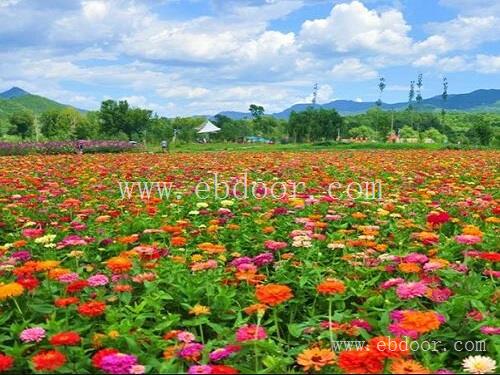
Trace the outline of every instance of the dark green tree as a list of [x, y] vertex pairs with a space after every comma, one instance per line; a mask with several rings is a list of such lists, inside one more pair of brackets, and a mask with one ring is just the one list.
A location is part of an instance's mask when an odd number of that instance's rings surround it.
[[34, 124], [35, 120], [34, 116], [31, 112], [27, 111], [20, 111], [12, 114], [9, 118], [9, 122], [11, 126], [9, 133], [15, 135], [19, 135], [23, 140], [29, 136], [32, 132], [34, 128]]

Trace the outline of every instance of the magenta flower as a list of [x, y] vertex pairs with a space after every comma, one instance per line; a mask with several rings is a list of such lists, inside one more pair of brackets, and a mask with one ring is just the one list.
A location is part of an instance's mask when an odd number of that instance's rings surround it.
[[212, 370], [211, 366], [207, 365], [192, 365], [194, 366], [190, 366], [188, 370], [188, 374], [211, 374], [212, 372]]
[[100, 369], [109, 374], [127, 374], [131, 373], [133, 366], [137, 365], [137, 358], [133, 355], [126, 354], [120, 353], [113, 353], [115, 354], [110, 354], [103, 357], [100, 363]]
[[68, 283], [68, 284], [76, 281], [79, 280], [79, 276], [77, 273], [71, 272], [72, 273], [67, 273], [62, 275], [58, 277], [58, 281], [62, 283]]
[[194, 358], [199, 356], [204, 347], [202, 344], [198, 343], [187, 343], [178, 353], [178, 355], [183, 358], [189, 359], [190, 358]]
[[248, 324], [239, 328], [236, 333], [236, 341], [242, 342], [252, 340], [261, 340], [267, 338], [267, 335], [263, 327], [252, 324], [248, 325]]
[[283, 249], [287, 247], [287, 243], [285, 242], [269, 240], [267, 240], [266, 242], [265, 240], [264, 247], [267, 249], [273, 251], [275, 251]]
[[404, 299], [412, 299], [412, 298], [424, 296], [427, 289], [427, 285], [422, 282], [411, 282], [407, 283], [402, 283], [397, 286], [396, 291], [399, 298]]
[[480, 328], [481, 333], [489, 335], [496, 335], [500, 334], [500, 327], [486, 326], [484, 326]]

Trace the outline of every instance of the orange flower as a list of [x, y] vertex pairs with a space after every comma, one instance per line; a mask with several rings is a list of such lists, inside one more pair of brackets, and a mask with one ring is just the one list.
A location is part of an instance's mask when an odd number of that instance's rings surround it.
[[177, 236], [171, 238], [171, 245], [175, 247], [181, 247], [185, 245], [186, 245], [187, 241], [184, 237]]
[[421, 267], [417, 264], [413, 263], [407, 263], [403, 262], [398, 265], [399, 270], [404, 273], [417, 273], [421, 271]]
[[136, 242], [139, 238], [139, 235], [137, 234], [133, 234], [129, 236], [120, 237], [117, 241], [122, 244], [128, 244]]
[[265, 234], [269, 234], [274, 232], [275, 230], [275, 228], [271, 226], [267, 226], [263, 228], [262, 231]]
[[407, 330], [411, 330], [416, 331], [420, 333], [425, 333], [440, 328], [441, 323], [437, 314], [433, 311], [403, 311], [403, 317], [400, 323], [401, 327]]
[[22, 295], [24, 291], [24, 287], [21, 284], [14, 282], [8, 284], [0, 285], [0, 301], [4, 300], [8, 298], [15, 297]]
[[131, 260], [125, 257], [121, 256], [116, 256], [118, 257], [113, 257], [109, 259], [106, 263], [107, 267], [112, 273], [117, 274], [129, 272], [132, 267], [133, 264], [132, 264]]
[[431, 372], [426, 368], [416, 361], [409, 359], [404, 360], [402, 359], [398, 359], [393, 362], [390, 369], [393, 374], [430, 374]]
[[259, 302], [267, 305], [274, 306], [282, 303], [292, 298], [293, 294], [292, 290], [286, 285], [274, 284], [268, 284], [266, 285], [257, 287], [256, 292], [256, 297]]
[[206, 242], [207, 243], [202, 243], [197, 246], [198, 248], [199, 249], [209, 254], [218, 254], [223, 253], [225, 252], [225, 248], [224, 245], [219, 245]]
[[336, 294], [341, 294], [345, 292], [345, 285], [342, 281], [334, 279], [329, 279], [319, 284], [316, 288], [317, 292], [321, 294], [331, 295]]
[[245, 308], [244, 311], [246, 314], [250, 315], [255, 313], [262, 314], [267, 310], [268, 306], [258, 303], [257, 304], [253, 304]]
[[311, 348], [313, 349], [306, 349], [301, 353], [299, 355], [297, 359], [298, 364], [304, 367], [304, 371], [308, 371], [312, 368], [316, 371], [321, 371], [322, 368], [328, 365], [334, 365], [336, 357], [334, 352], [329, 349]]

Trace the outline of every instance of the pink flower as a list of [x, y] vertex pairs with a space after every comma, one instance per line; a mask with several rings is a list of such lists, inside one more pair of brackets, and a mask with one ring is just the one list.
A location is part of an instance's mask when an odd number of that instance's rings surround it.
[[236, 345], [229, 345], [225, 347], [217, 349], [213, 351], [209, 354], [209, 357], [211, 361], [219, 361], [228, 357], [232, 354], [240, 350], [240, 347]]
[[287, 243], [285, 242], [275, 241], [271, 240], [267, 240], [266, 242], [265, 240], [264, 247], [267, 249], [273, 251], [275, 251], [283, 249], [287, 247]]
[[144, 374], [145, 372], [145, 366], [143, 365], [134, 365], [130, 368], [129, 373], [130, 374]]
[[404, 262], [415, 263], [425, 263], [428, 261], [428, 257], [426, 255], [418, 253], [410, 253], [403, 258], [404, 260]]
[[71, 272], [73, 273], [67, 273], [62, 275], [58, 277], [58, 281], [64, 283], [68, 283], [68, 284], [76, 281], [79, 280], [79, 276], [77, 273]]
[[192, 365], [194, 366], [190, 366], [188, 370], [188, 374], [210, 374], [212, 373], [212, 369], [210, 365]]
[[177, 339], [180, 341], [187, 343], [189, 343], [195, 340], [195, 336], [191, 333], [186, 331], [183, 331], [177, 334]]
[[97, 275], [90, 276], [87, 280], [88, 284], [93, 287], [100, 286], [104, 286], [108, 284], [109, 283], [109, 279], [106, 275], [100, 274], [95, 274]]
[[434, 302], [441, 303], [446, 301], [451, 297], [453, 293], [452, 292], [449, 288], [437, 288], [435, 289], [431, 289], [430, 293], [431, 294], [427, 297]]
[[44, 230], [42, 229], [27, 228], [29, 229], [23, 229], [22, 234], [23, 236], [29, 238], [36, 238], [41, 236], [44, 234]]
[[400, 284], [404, 282], [404, 279], [402, 278], [392, 278], [382, 283], [380, 287], [383, 289], [388, 289], [395, 286]]
[[489, 335], [496, 335], [500, 334], [500, 327], [486, 326], [484, 326], [480, 328], [481, 333]]
[[203, 345], [199, 343], [187, 343], [178, 353], [179, 356], [186, 359], [198, 357], [203, 349]]
[[34, 328], [30, 328], [26, 329], [21, 332], [20, 337], [21, 341], [26, 342], [38, 342], [42, 341], [45, 336], [46, 332], [43, 328], [39, 327], [32, 327]]
[[248, 325], [248, 324], [239, 328], [236, 333], [236, 341], [242, 342], [252, 340], [261, 340], [267, 338], [267, 335], [263, 327], [252, 324]]
[[402, 283], [397, 286], [396, 292], [398, 296], [402, 299], [409, 299], [424, 296], [427, 289], [427, 285], [422, 282], [410, 282], [408, 283]]
[[460, 244], [471, 245], [473, 245], [480, 242], [482, 240], [480, 236], [472, 235], [462, 234], [455, 237], [455, 241]]

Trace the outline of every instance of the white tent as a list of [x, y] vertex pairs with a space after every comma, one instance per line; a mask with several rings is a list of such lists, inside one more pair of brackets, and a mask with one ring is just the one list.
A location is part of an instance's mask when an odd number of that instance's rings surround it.
[[203, 124], [198, 131], [198, 134], [204, 134], [216, 132], [220, 131], [221, 129], [216, 126], [211, 122], [208, 120], [206, 120]]

